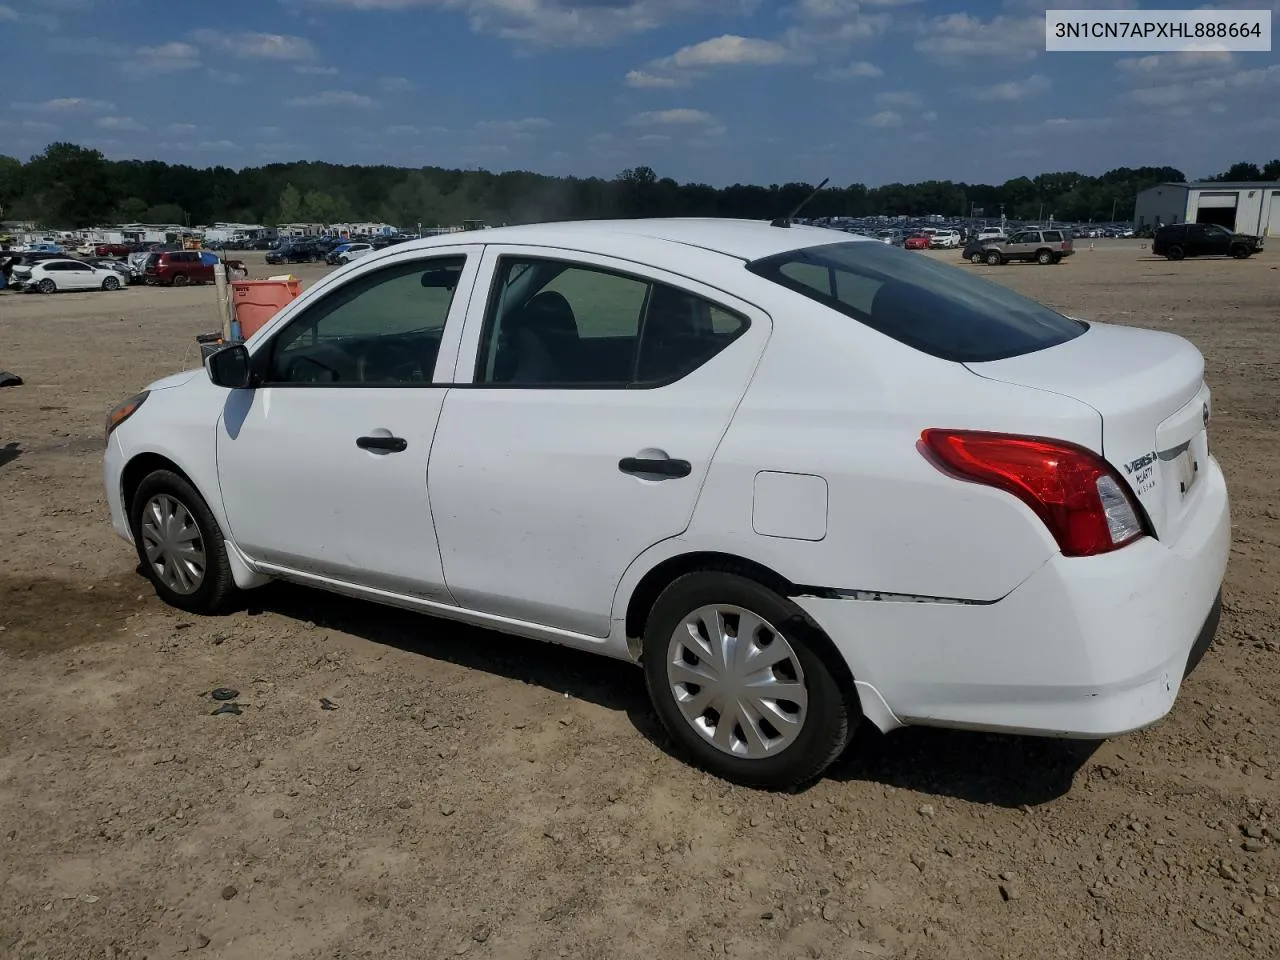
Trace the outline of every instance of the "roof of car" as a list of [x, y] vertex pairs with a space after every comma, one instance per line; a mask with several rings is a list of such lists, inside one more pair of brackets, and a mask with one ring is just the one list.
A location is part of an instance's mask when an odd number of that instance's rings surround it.
[[595, 240], [611, 246], [628, 237], [644, 238], [695, 247], [748, 261], [804, 247], [867, 240], [841, 231], [795, 224], [787, 228], [772, 226], [768, 221], [706, 218], [634, 219], [568, 221], [493, 228], [461, 234], [446, 234], [412, 242], [401, 247], [428, 247], [464, 242], [554, 245], [568, 243], [578, 246]]

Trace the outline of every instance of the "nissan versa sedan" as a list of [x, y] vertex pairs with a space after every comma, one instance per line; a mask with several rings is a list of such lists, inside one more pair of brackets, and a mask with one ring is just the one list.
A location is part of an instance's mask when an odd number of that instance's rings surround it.
[[1228, 491], [1207, 439], [1211, 406], [1201, 353], [1177, 335], [1074, 319], [939, 261], [838, 232], [779, 223], [678, 219], [528, 225], [418, 240], [364, 256], [311, 287], [244, 343], [229, 346], [120, 404], [108, 418], [104, 481], [115, 530], [130, 541], [161, 599], [188, 612], [213, 613], [277, 578], [639, 663], [657, 714], [691, 761], [744, 785], [782, 789], [812, 780], [840, 755], [863, 720], [886, 732], [911, 723], [1101, 739], [1150, 725], [1164, 716], [1215, 632], [1229, 545]]

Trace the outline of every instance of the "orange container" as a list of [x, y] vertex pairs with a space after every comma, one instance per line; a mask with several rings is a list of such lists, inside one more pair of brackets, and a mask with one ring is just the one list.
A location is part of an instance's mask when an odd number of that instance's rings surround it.
[[232, 300], [241, 338], [248, 339], [270, 320], [278, 311], [298, 296], [300, 292], [300, 281], [292, 277], [287, 279], [271, 280], [236, 280], [231, 282]]

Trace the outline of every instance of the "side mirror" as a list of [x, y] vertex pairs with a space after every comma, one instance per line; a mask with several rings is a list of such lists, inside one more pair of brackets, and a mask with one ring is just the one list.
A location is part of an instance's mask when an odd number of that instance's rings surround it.
[[457, 284], [460, 277], [461, 270], [444, 268], [426, 270], [421, 276], [421, 285], [426, 288], [445, 289], [452, 290]]
[[233, 344], [212, 353], [206, 358], [205, 365], [211, 381], [216, 385], [231, 389], [246, 388], [252, 386], [251, 378], [250, 355], [244, 344]]

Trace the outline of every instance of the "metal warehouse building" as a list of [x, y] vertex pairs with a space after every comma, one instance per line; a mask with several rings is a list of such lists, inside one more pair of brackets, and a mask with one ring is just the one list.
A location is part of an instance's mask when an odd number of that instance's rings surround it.
[[1164, 183], [1137, 193], [1134, 224], [1138, 228], [1186, 222], [1219, 224], [1240, 233], [1261, 236], [1280, 236], [1280, 182], [1206, 182]]

